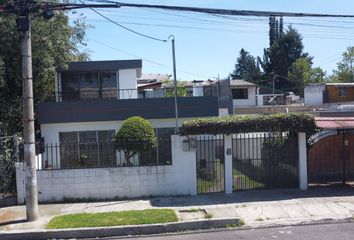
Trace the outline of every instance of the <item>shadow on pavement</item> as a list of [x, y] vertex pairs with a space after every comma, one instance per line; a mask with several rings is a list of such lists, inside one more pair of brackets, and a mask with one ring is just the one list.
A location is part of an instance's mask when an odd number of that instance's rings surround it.
[[169, 197], [154, 198], [150, 199], [151, 205], [157, 207], [178, 207], [191, 206], [206, 205], [247, 203], [248, 202], [263, 202], [267, 201], [294, 200], [301, 198], [336, 197], [354, 196], [354, 186], [342, 186], [340, 187], [319, 187], [311, 188], [307, 191], [303, 191], [296, 189], [260, 190], [256, 190], [240, 191], [232, 193], [233, 194], [216, 193], [203, 194], [195, 196]]

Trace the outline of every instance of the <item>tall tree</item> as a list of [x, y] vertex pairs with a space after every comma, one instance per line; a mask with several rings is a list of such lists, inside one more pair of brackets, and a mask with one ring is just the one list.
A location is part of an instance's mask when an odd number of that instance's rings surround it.
[[263, 60], [261, 61], [261, 65], [263, 69], [265, 79], [271, 80], [275, 76], [279, 79], [276, 82], [276, 89], [285, 89], [289, 90], [293, 85], [287, 79], [288, 73], [292, 65], [297, 59], [302, 58], [306, 58], [309, 63], [312, 64], [312, 57], [310, 57], [308, 53], [304, 53], [304, 48], [301, 35], [293, 27], [289, 26], [285, 33], [282, 33], [269, 48], [264, 50]]
[[341, 61], [337, 63], [337, 69], [333, 71], [333, 73], [330, 78], [330, 81], [335, 82], [354, 82], [354, 46], [349, 46], [346, 51], [342, 54], [342, 59]]
[[[41, 17], [33, 17], [32, 24], [32, 52], [33, 80], [35, 104], [52, 96], [54, 89], [55, 66], [65, 66], [67, 62], [77, 56], [86, 55], [79, 50], [81, 46], [85, 46], [85, 31], [87, 27], [84, 21], [84, 18], [80, 17], [70, 26], [68, 16], [64, 13], [58, 13], [50, 20], [46, 20]], [[22, 104], [21, 99], [22, 95], [21, 62], [21, 54], [19, 36], [16, 25], [16, 17], [12, 15], [1, 15], [0, 20], [0, 118], [2, 128], [1, 133], [9, 135], [22, 131], [22, 117], [21, 110]]]
[[239, 57], [237, 59], [235, 66], [235, 68], [231, 74], [230, 72], [230, 76], [235, 79], [242, 79], [248, 81], [257, 83], [261, 76], [261, 74], [260, 69], [257, 63], [255, 58], [248, 52], [246, 51], [242, 48], [239, 53]]

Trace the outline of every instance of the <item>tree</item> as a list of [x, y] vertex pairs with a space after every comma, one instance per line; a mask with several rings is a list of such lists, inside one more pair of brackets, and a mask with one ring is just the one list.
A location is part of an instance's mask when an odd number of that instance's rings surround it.
[[293, 84], [292, 88], [297, 95], [303, 96], [304, 92], [304, 86], [309, 83], [323, 83], [325, 80], [325, 76], [326, 74], [320, 67], [312, 68], [310, 63], [307, 58], [298, 58], [292, 65], [288, 73], [288, 75], [289, 83]]
[[231, 74], [230, 72], [230, 76], [235, 79], [241, 79], [252, 82], [258, 82], [261, 76], [261, 73], [258, 65], [255, 58], [248, 52], [246, 51], [242, 48], [239, 53], [239, 57], [237, 59], [235, 66], [235, 68]]
[[[174, 95], [174, 82], [171, 80], [167, 80], [163, 81], [163, 86], [165, 87], [166, 91], [166, 97], [173, 97]], [[187, 96], [187, 91], [185, 85], [186, 84], [182, 81], [177, 81], [177, 96]]]
[[308, 53], [303, 52], [304, 47], [302, 43], [302, 39], [301, 35], [297, 31], [297, 30], [289, 26], [285, 33], [282, 33], [274, 42], [269, 48], [264, 50], [263, 60], [260, 62], [264, 72], [264, 78], [270, 80], [276, 75], [280, 76], [279, 81], [277, 81], [275, 85], [277, 89], [291, 90], [293, 84], [286, 80], [289, 72], [292, 65], [297, 59], [302, 58], [306, 58], [310, 65], [312, 64], [312, 57], [310, 57]]
[[349, 46], [346, 51], [342, 54], [342, 59], [341, 61], [337, 63], [337, 69], [333, 71], [333, 73], [330, 78], [330, 81], [335, 82], [354, 82], [354, 46]]
[[153, 149], [156, 144], [156, 138], [154, 130], [150, 122], [140, 117], [136, 116], [128, 119], [124, 121], [115, 138], [115, 143], [116, 149], [123, 152], [128, 165], [130, 166], [134, 164], [132, 164], [131, 159], [135, 154], [139, 153]]
[[[83, 17], [79, 17], [70, 27], [68, 16], [64, 13], [57, 13], [52, 19], [46, 20], [41, 17], [34, 17], [32, 21], [32, 54], [34, 98], [35, 107], [38, 102], [46, 100], [52, 97], [54, 92], [55, 66], [61, 66], [65, 67], [67, 63], [77, 56], [87, 56], [87, 53], [78, 51], [80, 46], [85, 46], [85, 31], [88, 27], [85, 23]], [[16, 16], [12, 15], [1, 15], [0, 20], [0, 117], [3, 129], [0, 131], [2, 134], [11, 135], [22, 132], [22, 114], [21, 105], [22, 90], [21, 67], [21, 53], [19, 36], [16, 25]]]

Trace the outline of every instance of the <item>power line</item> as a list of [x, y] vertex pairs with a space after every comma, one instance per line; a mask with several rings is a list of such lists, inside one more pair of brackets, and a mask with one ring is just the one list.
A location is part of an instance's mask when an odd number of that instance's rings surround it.
[[[88, 40], [95, 42], [97, 42], [96, 43], [111, 49], [125, 54], [133, 57], [141, 59], [145, 61], [161, 67], [171, 70], [171, 67], [168, 66], [150, 59], [145, 58], [128, 52], [111, 46], [107, 44], [96, 40], [91, 38], [88, 38]], [[210, 79], [212, 78], [208, 76], [198, 73], [196, 73], [179, 69], [179, 73], [180, 72], [193, 76], [197, 76]]]
[[[141, 36], [147, 38], [157, 41], [163, 42], [167, 42], [169, 40], [167, 39], [162, 39], [154, 37], [138, 32], [127, 27], [115, 21], [104, 15], [98, 11], [93, 8], [94, 7], [88, 7], [97, 14], [104, 18], [110, 22], [124, 29], [133, 33]], [[85, 6], [85, 3], [84, 2], [80, 0], [80, 2], [82, 2]]]

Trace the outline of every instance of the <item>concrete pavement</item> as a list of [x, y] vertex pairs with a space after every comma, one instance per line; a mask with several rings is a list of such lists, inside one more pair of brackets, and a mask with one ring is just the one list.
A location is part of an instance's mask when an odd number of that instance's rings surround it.
[[193, 196], [175, 197], [160, 197], [145, 199], [126, 200], [103, 202], [77, 203], [41, 204], [39, 208], [41, 217], [38, 221], [30, 223], [25, 222], [25, 206], [18, 206], [2, 207], [0, 210], [0, 232], [31, 231], [45, 229], [46, 224], [55, 216], [65, 214], [89, 212], [103, 212], [157, 208], [169, 208], [174, 209], [179, 217], [180, 221], [198, 220], [205, 219], [205, 213], [214, 219], [223, 218], [239, 218], [243, 220], [248, 227], [283, 225], [287, 225], [317, 221], [329, 220], [340, 220], [353, 218], [354, 214], [354, 187], [348, 187], [346, 188], [323, 188], [311, 189], [306, 191], [292, 190], [264, 190], [237, 192], [227, 195], [222, 193]]

